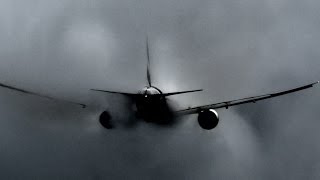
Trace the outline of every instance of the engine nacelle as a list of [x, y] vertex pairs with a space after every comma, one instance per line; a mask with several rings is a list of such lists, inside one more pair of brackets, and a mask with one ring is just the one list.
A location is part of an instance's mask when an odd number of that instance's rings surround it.
[[109, 112], [105, 111], [103, 112], [102, 112], [99, 118], [99, 121], [102, 126], [107, 129], [111, 129], [113, 128], [113, 124], [111, 122], [111, 114], [110, 116]]
[[210, 110], [204, 110], [199, 113], [198, 118], [198, 122], [199, 124], [203, 129], [210, 130], [214, 128], [218, 125], [219, 121], [218, 113], [214, 110], [212, 109], [208, 109]]

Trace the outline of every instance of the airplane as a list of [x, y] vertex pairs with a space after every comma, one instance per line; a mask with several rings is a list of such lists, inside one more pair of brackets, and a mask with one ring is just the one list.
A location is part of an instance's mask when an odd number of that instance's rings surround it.
[[[135, 102], [136, 108], [136, 116], [146, 122], [157, 124], [171, 124], [176, 117], [193, 114], [198, 114], [198, 123], [201, 128], [207, 130], [212, 130], [219, 124], [219, 116], [216, 110], [222, 108], [228, 109], [229, 107], [249, 103], [255, 103], [259, 101], [284, 95], [303, 90], [310, 88], [319, 83], [319, 81], [295, 88], [279, 92], [244, 98], [205, 105], [185, 109], [176, 111], [171, 107], [169, 105], [166, 97], [176, 95], [203, 91], [201, 89], [173, 92], [163, 92], [152, 84], [150, 69], [150, 61], [149, 42], [147, 37], [146, 45], [147, 67], [146, 73], [147, 79], [147, 85], [140, 91], [136, 93], [121, 92], [98, 89], [89, 89], [92, 91], [117, 94], [126, 96]], [[24, 93], [42, 97], [47, 99], [63, 101], [81, 106], [84, 108], [88, 106], [86, 104], [73, 102], [56, 98], [39, 93], [29, 91], [18, 87], [0, 83], [0, 87], [1, 87]], [[102, 126], [107, 129], [111, 129], [115, 127], [111, 121], [111, 116], [107, 110], [101, 113], [99, 117], [99, 121]]]

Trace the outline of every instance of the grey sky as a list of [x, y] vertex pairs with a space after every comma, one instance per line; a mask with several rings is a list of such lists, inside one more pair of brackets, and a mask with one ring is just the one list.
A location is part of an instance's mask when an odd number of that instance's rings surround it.
[[1, 179], [27, 178], [54, 179], [61, 177], [68, 179], [291, 179], [319, 179], [320, 173], [319, 115], [318, 115], [320, 91], [319, 86], [296, 94], [255, 104], [218, 111], [222, 120], [218, 127], [211, 131], [203, 131], [196, 123], [197, 116], [189, 116], [179, 125], [168, 129], [150, 126], [143, 123], [133, 129], [120, 128], [110, 131], [101, 128], [97, 119], [104, 107], [110, 110], [119, 124], [134, 117], [126, 109], [126, 100], [122, 97], [106, 96], [102, 94], [89, 92], [89, 88], [96, 88], [136, 92], [146, 85], [146, 64], [145, 37], [149, 35], [152, 58], [151, 66], [154, 84], [165, 91], [205, 88], [205, 92], [178, 96], [171, 99], [180, 108], [262, 94], [306, 84], [320, 79], [319, 2], [314, 0], [260, 0], [217, 0], [213, 1], [169, 0], [158, 1], [134, 0], [55, 1], [43, 0], [0, 0], [0, 81], [50, 95], [99, 106], [99, 108], [82, 109], [71, 105], [0, 89], [0, 170]]

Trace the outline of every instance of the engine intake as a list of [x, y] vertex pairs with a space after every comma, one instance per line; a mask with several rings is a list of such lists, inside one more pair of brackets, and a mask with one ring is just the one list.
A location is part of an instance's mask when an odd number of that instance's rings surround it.
[[218, 125], [219, 121], [218, 113], [214, 110], [212, 109], [208, 109], [210, 110], [204, 110], [199, 113], [198, 118], [198, 122], [201, 128], [208, 130], [210, 130], [214, 128]]

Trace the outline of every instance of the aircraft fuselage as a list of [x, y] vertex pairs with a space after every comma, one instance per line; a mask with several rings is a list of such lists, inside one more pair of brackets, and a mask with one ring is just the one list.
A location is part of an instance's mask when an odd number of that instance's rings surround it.
[[171, 111], [169, 107], [166, 99], [161, 90], [157, 88], [152, 86], [148, 86], [143, 89], [138, 93], [142, 96], [138, 96], [140, 97], [136, 99], [137, 115], [142, 118], [146, 121], [148, 122], [163, 123], [160, 121], [163, 121], [171, 116]]

